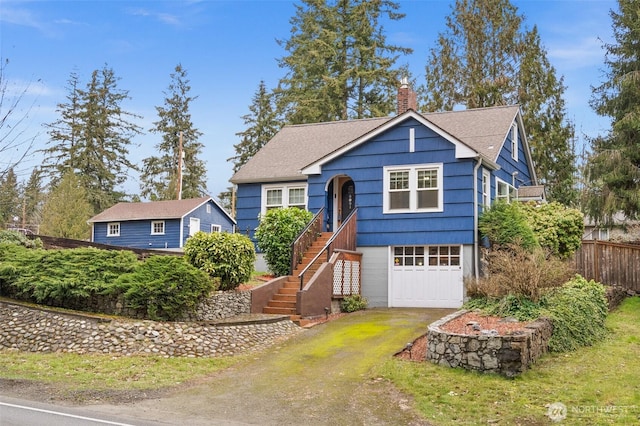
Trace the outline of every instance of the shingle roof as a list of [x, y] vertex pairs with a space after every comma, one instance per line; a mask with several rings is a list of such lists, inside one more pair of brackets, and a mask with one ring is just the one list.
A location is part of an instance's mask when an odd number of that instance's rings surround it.
[[150, 219], [154, 220], [161, 219], [172, 219], [181, 218], [202, 204], [213, 199], [210, 197], [202, 197], [193, 199], [173, 200], [150, 202], [141, 202], [135, 203], [121, 202], [111, 207], [91, 218], [88, 222], [124, 221], [131, 220], [143, 220]]
[[545, 199], [545, 187], [542, 185], [537, 185], [533, 186], [520, 186], [518, 189], [518, 199], [532, 199], [541, 200]]
[[[231, 178], [231, 182], [237, 183], [298, 180], [306, 178], [300, 171], [305, 167], [319, 160], [390, 121], [396, 117], [384, 117], [380, 118], [341, 121], [300, 125], [286, 125]], [[516, 115], [519, 109], [517, 105], [423, 114], [424, 118], [487, 158], [495, 161]]]

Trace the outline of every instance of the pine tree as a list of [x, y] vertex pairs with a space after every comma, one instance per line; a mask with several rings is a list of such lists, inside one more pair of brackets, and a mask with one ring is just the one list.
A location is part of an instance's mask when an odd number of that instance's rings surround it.
[[616, 213], [621, 212], [631, 219], [640, 217], [640, 83], [640, 18], [637, 1], [632, 0], [618, 0], [619, 11], [610, 11], [615, 42], [605, 45], [607, 55], [605, 59], [607, 70], [604, 82], [593, 90], [591, 106], [599, 115], [612, 118], [612, 127], [609, 134], [594, 138], [591, 142], [591, 154], [587, 163], [588, 179], [586, 209], [589, 216], [606, 223], [611, 221]]
[[48, 148], [44, 149], [45, 159], [43, 168], [50, 177], [52, 185], [56, 185], [66, 170], [78, 170], [79, 165], [76, 153], [81, 137], [83, 124], [80, 115], [83, 107], [80, 97], [80, 79], [77, 71], [72, 71], [67, 82], [67, 88], [66, 103], [58, 103], [56, 111], [61, 117], [52, 123], [44, 124], [48, 131], [49, 138], [47, 142]]
[[574, 187], [575, 155], [573, 151], [574, 126], [567, 120], [563, 96], [565, 89], [562, 79], [558, 79], [554, 68], [549, 62], [536, 28], [528, 31], [522, 29], [523, 19], [509, 0], [457, 0], [446, 20], [447, 32], [439, 35], [437, 47], [431, 50], [426, 72], [424, 107], [427, 111], [452, 110], [456, 107], [474, 108], [513, 104], [520, 104], [537, 175], [541, 183], [545, 185], [550, 199], [567, 204], [575, 203], [576, 193]]
[[45, 197], [42, 185], [42, 171], [37, 167], [33, 169], [28, 181], [23, 187], [21, 197], [22, 195], [22, 207], [23, 205], [22, 218], [25, 225], [35, 232], [38, 226], [41, 222], [42, 209]]
[[410, 53], [411, 49], [388, 44], [379, 20], [385, 14], [390, 20], [400, 20], [405, 16], [397, 12], [399, 5], [391, 0], [303, 0], [301, 5], [296, 5], [296, 14], [290, 21], [292, 26], [290, 39], [278, 42], [289, 54], [279, 60], [279, 65], [287, 70], [286, 76], [281, 79], [277, 91], [279, 111], [283, 113], [287, 122], [293, 124], [342, 120], [387, 115], [394, 110], [398, 80], [404, 69], [393, 67], [400, 55]]
[[198, 98], [188, 95], [191, 89], [186, 71], [179, 63], [175, 68], [175, 72], [170, 75], [171, 81], [165, 94], [164, 106], [156, 106], [159, 119], [150, 131], [161, 135], [162, 141], [155, 146], [156, 150], [161, 155], [148, 157], [143, 160], [143, 168], [141, 176], [141, 195], [152, 200], [168, 200], [177, 198], [178, 188], [178, 172], [180, 139], [182, 134], [183, 158], [182, 185], [181, 198], [195, 198], [207, 193], [206, 184], [206, 168], [204, 162], [199, 158], [204, 144], [198, 141], [202, 134], [192, 123], [189, 109], [191, 102]]
[[281, 122], [278, 118], [274, 108], [271, 95], [267, 91], [264, 81], [261, 81], [249, 107], [250, 113], [242, 116], [246, 129], [235, 134], [241, 138], [239, 143], [234, 145], [236, 155], [226, 160], [233, 162], [233, 171], [236, 172], [252, 157], [277, 133], [281, 126]]
[[72, 73], [69, 83], [68, 103], [58, 105], [58, 111], [61, 115], [60, 119], [49, 125], [50, 146], [46, 151], [49, 155], [45, 165], [49, 170], [54, 183], [68, 172], [77, 173], [95, 213], [101, 211], [122, 200], [126, 195], [117, 188], [126, 181], [130, 170], [137, 170], [136, 166], [128, 160], [128, 147], [133, 136], [141, 133], [139, 126], [127, 120], [140, 117], [122, 109], [121, 104], [129, 97], [127, 91], [117, 89], [117, 78], [113, 70], [105, 65], [102, 69], [93, 71], [91, 79], [84, 90], [77, 87], [78, 81], [77, 75]]
[[91, 217], [93, 213], [93, 208], [88, 198], [88, 194], [80, 178], [73, 171], [68, 171], [63, 175], [58, 184], [48, 195], [43, 211], [42, 223], [40, 229], [40, 234], [49, 236], [74, 239], [88, 239], [90, 236], [90, 227], [87, 222]]
[[10, 168], [5, 174], [4, 178], [0, 178], [0, 229], [2, 229], [6, 226], [19, 226], [20, 222], [20, 203], [19, 190], [17, 178], [13, 168]]

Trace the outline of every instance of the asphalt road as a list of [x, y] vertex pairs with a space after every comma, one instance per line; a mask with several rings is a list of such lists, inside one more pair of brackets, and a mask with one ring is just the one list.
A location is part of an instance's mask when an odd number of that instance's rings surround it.
[[100, 425], [125, 426], [148, 426], [157, 425], [160, 423], [143, 421], [137, 419], [129, 419], [119, 418], [113, 415], [105, 413], [98, 415], [84, 408], [72, 407], [65, 407], [56, 405], [46, 404], [14, 398], [0, 397], [0, 426], [34, 426], [38, 425], [55, 426], [96, 426]]

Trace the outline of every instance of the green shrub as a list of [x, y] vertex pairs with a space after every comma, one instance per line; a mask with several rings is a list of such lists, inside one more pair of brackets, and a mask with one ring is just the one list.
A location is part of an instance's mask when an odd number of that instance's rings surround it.
[[549, 350], [555, 352], [571, 351], [583, 346], [588, 346], [604, 338], [607, 333], [605, 322], [608, 311], [604, 285], [592, 281], [588, 281], [579, 275], [576, 276], [560, 288], [555, 290], [545, 297], [542, 304], [543, 308], [542, 314], [552, 319], [553, 323], [553, 333], [549, 343]]
[[210, 233], [198, 232], [187, 240], [184, 249], [185, 259], [192, 265], [202, 270], [211, 276], [220, 278], [220, 290], [229, 290], [237, 288], [241, 284], [249, 280], [253, 271], [256, 256], [253, 244], [249, 238], [241, 234], [219, 233]]
[[584, 230], [584, 225], [583, 214], [578, 210], [566, 207], [561, 204], [556, 202], [542, 204], [532, 203], [520, 204], [520, 207], [523, 211], [540, 245], [547, 250], [553, 255], [565, 259], [569, 257], [580, 247]]
[[479, 229], [483, 237], [487, 237], [492, 244], [500, 246], [515, 244], [520, 245], [526, 249], [531, 250], [539, 245], [535, 235], [524, 214], [518, 202], [511, 203], [501, 202], [497, 202], [480, 216], [478, 224]]
[[368, 303], [367, 299], [360, 295], [356, 294], [355, 295], [345, 296], [341, 302], [341, 311], [350, 313], [353, 312], [366, 309]]
[[541, 305], [525, 297], [512, 295], [508, 295], [501, 298], [476, 297], [471, 299], [464, 304], [463, 308], [469, 310], [479, 310], [488, 315], [503, 317], [513, 317], [520, 321], [530, 321], [539, 318], [541, 314]]
[[258, 247], [262, 250], [267, 264], [271, 272], [277, 276], [289, 275], [291, 263], [291, 245], [313, 217], [312, 213], [298, 208], [282, 208], [269, 210], [266, 214], [261, 216], [259, 225], [255, 233]]
[[135, 270], [119, 277], [113, 291], [123, 292], [125, 300], [128, 306], [135, 309], [144, 309], [149, 318], [156, 320], [178, 320], [186, 313], [195, 311], [199, 301], [208, 296], [214, 288], [214, 284], [211, 278], [204, 272], [192, 266], [180, 257], [168, 256], [151, 256], [146, 261], [139, 263]]
[[29, 248], [41, 248], [44, 246], [40, 238], [30, 239], [20, 232], [8, 230], [0, 230], [0, 243], [7, 243], [19, 245]]
[[106, 294], [120, 275], [132, 271], [138, 262], [136, 255], [128, 251], [110, 251], [91, 248], [84, 248], [61, 250], [35, 250], [8, 244], [0, 244], [0, 279], [3, 283], [3, 290], [24, 299], [54, 306], [69, 306], [90, 298], [93, 294]]

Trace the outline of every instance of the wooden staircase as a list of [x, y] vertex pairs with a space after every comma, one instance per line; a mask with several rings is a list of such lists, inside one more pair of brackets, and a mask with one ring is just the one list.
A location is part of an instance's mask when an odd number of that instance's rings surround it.
[[[332, 232], [323, 232], [319, 238], [307, 249], [301, 261], [294, 270], [292, 275], [288, 276], [284, 284], [268, 303], [266, 307], [262, 310], [264, 314], [276, 314], [289, 315], [292, 321], [299, 322], [301, 318], [297, 313], [296, 305], [297, 293], [300, 289], [300, 280], [298, 277], [299, 273], [303, 270], [324, 247], [327, 242], [332, 236]], [[326, 259], [319, 259], [305, 274], [305, 283], [311, 279], [317, 270]]]

